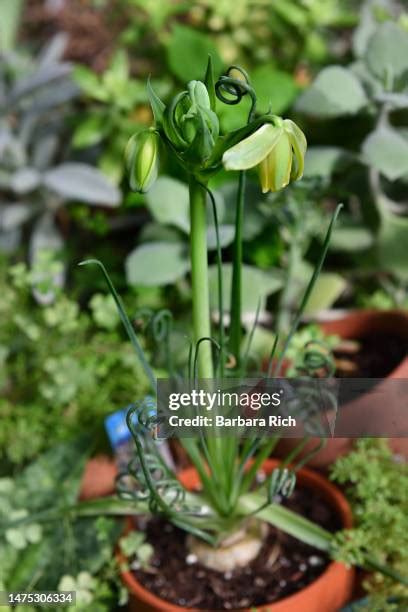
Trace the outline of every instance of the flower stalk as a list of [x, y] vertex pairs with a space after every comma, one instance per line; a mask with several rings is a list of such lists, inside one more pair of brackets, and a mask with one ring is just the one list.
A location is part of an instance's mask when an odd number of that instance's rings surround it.
[[198, 365], [198, 377], [204, 379], [213, 378], [213, 364], [212, 360], [210, 312], [208, 276], [207, 233], [206, 204], [206, 192], [203, 186], [192, 176], [189, 183], [190, 205], [190, 221], [191, 225], [190, 236], [191, 269], [192, 299], [193, 341], [198, 353], [197, 359]]
[[235, 359], [235, 368], [239, 371], [241, 363], [242, 323], [242, 270], [243, 248], [243, 233], [244, 213], [245, 195], [246, 175], [244, 170], [239, 173], [239, 180], [236, 207], [235, 232], [233, 258], [233, 266], [231, 292], [230, 327], [229, 346], [230, 351]]
[[[156, 178], [159, 142], [173, 155], [189, 178], [190, 220], [190, 256], [191, 260], [193, 367], [190, 371], [190, 381], [213, 378], [214, 370], [212, 345], [216, 346], [221, 358], [221, 374], [224, 366], [224, 331], [221, 324], [219, 339], [221, 346], [212, 335], [210, 311], [207, 239], [207, 194], [212, 201], [217, 237], [218, 287], [222, 297], [221, 249], [215, 201], [207, 186], [210, 178], [223, 168], [240, 172], [237, 196], [229, 345], [236, 361], [235, 374], [241, 375], [245, 359], [240, 359], [242, 331], [241, 311], [242, 289], [242, 251], [245, 187], [245, 171], [254, 168], [259, 169], [262, 191], [283, 189], [290, 180], [298, 180], [302, 174], [306, 141], [302, 132], [292, 122], [267, 113], [255, 119], [256, 96], [245, 73], [234, 67], [214, 83], [210, 61], [204, 81], [192, 81], [166, 105], [156, 96], [149, 83], [148, 90], [155, 121], [154, 127], [133, 137], [127, 151], [127, 163], [131, 186], [144, 192]], [[140, 499], [148, 499], [150, 512], [164, 514], [173, 524], [212, 546], [218, 546], [239, 531], [246, 520], [270, 509], [262, 518], [272, 523], [283, 516], [282, 527], [292, 534], [299, 519], [286, 521], [287, 514], [282, 508], [278, 514], [270, 512], [275, 495], [290, 496], [296, 477], [287, 469], [275, 469], [252, 502], [248, 492], [255, 481], [258, 469], [269, 453], [274, 440], [261, 445], [261, 440], [251, 438], [242, 451], [238, 438], [203, 434], [183, 439], [182, 443], [199, 475], [203, 489], [195, 504], [192, 496], [184, 490], [174, 473], [162, 462], [152, 441], [145, 433], [153, 433], [157, 424], [141, 401], [133, 405], [128, 414], [127, 423], [135, 441], [138, 461], [129, 466], [128, 473], [136, 480], [137, 488], [128, 490], [124, 481], [120, 493]], [[216, 96], [224, 104], [237, 105], [245, 95], [252, 100], [248, 120], [242, 128], [222, 135], [216, 109]], [[126, 328], [139, 355], [132, 327], [120, 303], [116, 301]], [[313, 527], [306, 522], [299, 535], [310, 542], [317, 537]], [[322, 260], [312, 280], [313, 285], [321, 266]], [[224, 316], [221, 298], [219, 317]], [[254, 467], [246, 469], [252, 457]]]
[[[243, 230], [245, 197], [246, 173], [243, 169], [239, 174], [238, 187], [236, 203], [235, 232], [233, 252], [233, 267], [232, 272], [230, 318], [229, 349], [235, 360], [235, 371], [240, 372], [241, 362], [242, 322], [242, 272], [243, 250]], [[239, 104], [244, 96], [250, 96], [251, 104], [246, 125], [251, 123], [255, 115], [257, 99], [255, 92], [251, 86], [246, 72], [240, 68], [232, 66], [225, 76], [221, 76], [215, 86], [216, 94], [219, 100], [226, 104], [231, 105]]]

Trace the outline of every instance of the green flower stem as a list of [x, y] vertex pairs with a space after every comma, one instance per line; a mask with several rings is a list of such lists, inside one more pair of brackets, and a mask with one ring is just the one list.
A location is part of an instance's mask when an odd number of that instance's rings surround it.
[[[197, 369], [198, 379], [211, 379], [214, 375], [212, 356], [210, 313], [208, 277], [207, 232], [206, 203], [207, 192], [204, 185], [201, 184], [192, 176], [190, 182], [190, 237], [191, 259], [192, 293], [193, 327], [193, 342], [198, 351]], [[219, 480], [215, 475], [225, 478], [226, 474], [222, 467], [224, 459], [223, 440], [215, 436], [211, 436], [206, 440], [212, 475], [211, 479], [215, 483]], [[227, 505], [223, 495], [219, 495], [219, 501], [225, 514]], [[220, 492], [225, 491], [225, 487], [221, 481]], [[208, 341], [199, 342], [204, 338], [208, 338]], [[209, 491], [210, 496], [213, 496], [214, 491]]]
[[[211, 338], [208, 276], [207, 233], [206, 206], [206, 190], [197, 182], [195, 178], [191, 176], [190, 183], [190, 216], [191, 228], [190, 237], [191, 259], [192, 293], [193, 327], [193, 341], [196, 347], [201, 338]], [[199, 344], [198, 367], [198, 378], [213, 378], [213, 367], [211, 345], [211, 341], [204, 341]]]
[[244, 214], [245, 174], [245, 170], [239, 173], [239, 182], [237, 200], [233, 262], [233, 267], [231, 293], [231, 305], [230, 310], [231, 314], [230, 329], [230, 351], [236, 359], [236, 368], [239, 369], [240, 365], [240, 351], [242, 339], [241, 313], [242, 309], [242, 256], [243, 250], [242, 239]]

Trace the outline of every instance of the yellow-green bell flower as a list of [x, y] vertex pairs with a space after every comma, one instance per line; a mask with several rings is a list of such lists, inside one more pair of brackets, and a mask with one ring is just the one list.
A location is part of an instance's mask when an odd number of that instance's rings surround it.
[[304, 168], [304, 160], [307, 144], [305, 136], [298, 126], [290, 120], [277, 117], [274, 124], [270, 123], [263, 125], [252, 134], [226, 151], [223, 156], [223, 163], [226, 170], [246, 170], [251, 168], [258, 167], [262, 192], [278, 191], [287, 186], [291, 180], [297, 180], [302, 177]]
[[134, 191], [144, 193], [150, 188], [157, 178], [158, 170], [158, 157], [159, 135], [155, 130], [150, 129], [139, 132], [133, 135], [126, 146], [125, 157], [130, 187]]

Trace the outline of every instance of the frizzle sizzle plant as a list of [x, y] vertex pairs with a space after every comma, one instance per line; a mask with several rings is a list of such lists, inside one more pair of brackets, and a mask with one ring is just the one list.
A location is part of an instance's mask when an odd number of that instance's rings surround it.
[[[293, 122], [268, 113], [256, 118], [256, 95], [244, 70], [233, 67], [215, 83], [210, 59], [204, 82], [192, 81], [166, 107], [148, 83], [148, 90], [156, 126], [133, 135], [126, 150], [126, 163], [132, 188], [143, 192], [152, 185], [158, 174], [160, 147], [165, 147], [176, 157], [188, 176], [190, 196], [190, 240], [193, 330], [190, 352], [189, 375], [192, 380], [225, 376], [227, 360], [234, 363], [233, 374], [237, 378], [245, 373], [245, 360], [241, 352], [241, 312], [242, 230], [244, 207], [245, 170], [258, 168], [263, 191], [276, 191], [302, 176], [306, 141], [304, 134]], [[241, 533], [244, 541], [254, 516], [267, 520], [296, 536], [323, 549], [327, 548], [330, 536], [318, 527], [271, 502], [277, 494], [289, 495], [295, 484], [295, 474], [286, 469], [274, 471], [266, 483], [258, 491], [249, 493], [259, 468], [274, 446], [276, 440], [249, 439], [242, 448], [236, 438], [218, 439], [204, 436], [200, 439], [183, 439], [182, 443], [200, 476], [204, 491], [198, 495], [187, 492], [160, 458], [150, 433], [154, 429], [155, 419], [151, 417], [150, 405], [142, 402], [129, 411], [127, 420], [137, 448], [137, 459], [128, 469], [138, 484], [136, 490], [127, 488], [127, 475], [119, 479], [119, 489], [123, 496], [132, 498], [155, 513], [161, 514], [193, 536], [190, 540], [191, 546], [198, 551], [202, 550], [199, 539], [219, 549], [231, 533]], [[206, 210], [208, 198], [212, 204], [217, 233], [216, 206], [207, 182], [222, 168], [240, 171], [237, 199], [230, 325], [228, 339], [221, 316], [217, 334], [212, 334], [209, 304]], [[244, 96], [249, 96], [252, 102], [247, 124], [240, 129], [220, 136], [216, 100], [233, 105], [238, 104]], [[102, 269], [118, 306], [122, 319], [155, 391], [156, 382], [118, 297], [102, 264], [94, 261]], [[292, 336], [322, 264], [337, 210], [329, 229], [321, 259], [311, 281], [291, 331]], [[222, 300], [221, 250], [218, 245], [218, 296]], [[275, 369], [279, 371], [284, 354], [282, 353]], [[216, 554], [211, 556], [213, 568], [217, 565]], [[253, 457], [252, 467], [246, 472], [247, 463]], [[262, 530], [258, 530], [257, 538], [262, 539]], [[220, 313], [224, 311], [222, 301], [219, 306]], [[214, 360], [213, 347], [219, 357]]]

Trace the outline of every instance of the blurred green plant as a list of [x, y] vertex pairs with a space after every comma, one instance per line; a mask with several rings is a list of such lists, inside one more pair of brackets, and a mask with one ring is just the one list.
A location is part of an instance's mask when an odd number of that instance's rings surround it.
[[323, 372], [326, 376], [333, 376], [336, 369], [332, 355], [332, 352], [339, 343], [339, 337], [333, 335], [327, 336], [318, 325], [310, 324], [299, 330], [294, 336], [286, 354], [286, 358], [288, 366], [285, 372], [285, 376], [290, 377], [309, 376], [314, 377], [317, 373], [322, 377]]
[[371, 282], [367, 287], [361, 286], [356, 290], [356, 302], [359, 307], [385, 310], [390, 309], [397, 309], [408, 310], [408, 283], [395, 279], [385, 276], [378, 278], [374, 286]]
[[[119, 319], [109, 295], [96, 294], [90, 299], [90, 312], [81, 311], [77, 302], [55, 288], [53, 281], [58, 263], [43, 262], [39, 283], [36, 267], [30, 271], [24, 264], [16, 264], [6, 271], [4, 264], [0, 268], [0, 284], [2, 292], [0, 307], [0, 413], [2, 424], [0, 436], [0, 445], [3, 461], [17, 467], [33, 457], [53, 443], [94, 427], [96, 421], [101, 426], [96, 436], [101, 445], [103, 440], [103, 417], [129, 402], [129, 392], [135, 396], [145, 389], [144, 379], [139, 366], [134, 360], [129, 346], [124, 342], [118, 329]], [[39, 292], [49, 292], [52, 287], [55, 298], [51, 305], [35, 306], [32, 295], [33, 286]], [[47, 434], [53, 430], [53, 439]]]
[[[140, 9], [135, 13], [133, 13], [134, 19], [125, 31], [125, 38], [132, 40], [133, 36], [141, 33], [146, 26], [154, 32], [163, 33], [167, 22], [172, 17], [184, 13], [189, 9], [191, 2], [180, 0], [176, 2], [172, 2], [168, 0], [158, 3], [153, 0], [121, 0], [123, 5]], [[141, 19], [144, 15], [145, 20]]]
[[[408, 15], [399, 4], [388, 0], [377, 1], [367, 0], [362, 9], [360, 24], [354, 33], [353, 44], [355, 59], [348, 67], [333, 65], [323, 69], [309, 88], [301, 96], [296, 106], [297, 110], [320, 121], [326, 121], [324, 131], [330, 138], [324, 137], [324, 146], [310, 147], [305, 173], [310, 176], [318, 175], [326, 180], [331, 197], [337, 192], [349, 200], [349, 210], [333, 234], [332, 250], [340, 252], [367, 271], [374, 268], [390, 272], [406, 282], [408, 271], [408, 258], [404, 238], [408, 232], [407, 204], [405, 196], [408, 173], [407, 113], [408, 109]], [[340, 146], [334, 146], [336, 124]]]
[[[47, 591], [76, 590], [76, 604], [63, 608], [71, 611], [88, 612], [108, 612], [116, 606], [126, 603], [127, 593], [119, 578], [119, 568], [114, 555], [114, 549], [123, 527], [122, 522], [105, 517], [94, 519], [83, 517], [67, 517], [62, 521], [47, 526], [39, 525], [35, 520], [18, 528], [8, 529], [0, 533], [0, 589], [12, 591]], [[15, 477], [0, 478], [0, 519], [4, 520], [7, 516], [22, 517], [29, 515], [39, 515], [53, 505], [57, 497], [64, 504], [72, 504], [77, 500], [85, 462], [92, 447], [90, 439], [83, 436], [74, 441], [61, 444], [43, 454]], [[131, 552], [130, 559], [137, 558], [135, 549], [125, 536], [119, 541]], [[49, 609], [48, 605], [23, 607], [30, 612], [40, 609]], [[143, 558], [148, 559], [148, 549]], [[146, 545], [139, 541], [141, 548]]]
[[[334, 0], [298, 0], [289, 4], [283, 0], [277, 0], [272, 3], [267, 0], [238, 0], [232, 8], [230, 0], [196, 0], [192, 2], [173, 2], [166, 0], [159, 2], [148, 0], [123, 0], [122, 4], [127, 11], [129, 23], [121, 38], [127, 44], [136, 46], [145, 38], [151, 43], [152, 33], [156, 34], [159, 44], [168, 45], [169, 67], [180, 80], [190, 80], [204, 68], [196, 63], [209, 52], [215, 57], [220, 56], [225, 63], [243, 63], [251, 67], [272, 61], [291, 74], [300, 62], [320, 65], [334, 55], [340, 56], [347, 51], [347, 40], [336, 40], [336, 34], [341, 38], [341, 31], [357, 23], [356, 4], [355, 0], [348, 0], [340, 5]], [[185, 45], [185, 66], [175, 63], [175, 50], [183, 41]], [[192, 63], [195, 63], [195, 72], [191, 73]], [[196, 53], [188, 53], [194, 49]]]
[[349, 27], [356, 22], [354, 7], [355, 3], [348, 1], [341, 4], [332, 0], [300, 0], [290, 3], [280, 0], [271, 3], [266, 0], [238, 0], [232, 10], [231, 3], [227, 0], [199, 0], [191, 10], [197, 21], [206, 24], [217, 40], [228, 62], [237, 62], [250, 57], [253, 63], [269, 61], [272, 56], [280, 66], [290, 71], [300, 62], [320, 63], [326, 61], [333, 53], [331, 46], [331, 29]]
[[[252, 81], [258, 92], [259, 108], [266, 112], [270, 103], [275, 113], [283, 113], [295, 99], [299, 88], [306, 85], [310, 78], [308, 64], [320, 66], [334, 56], [341, 59], [349, 49], [348, 37], [343, 31], [357, 22], [355, 0], [348, 0], [341, 6], [334, 0], [299, 0], [289, 6], [282, 0], [271, 3], [266, 0], [239, 0], [232, 10], [229, 1], [199, 0], [189, 2], [165, 0], [161, 2], [146, 0], [119, 0], [117, 8], [125, 15], [127, 24], [119, 37], [120, 42], [108, 73], [126, 48], [133, 59], [133, 74], [143, 78], [151, 74], [158, 76], [166, 72], [177, 81], [188, 81], [204, 71], [206, 58], [210, 54], [213, 59], [215, 74], [220, 74], [225, 65], [239, 63], [251, 68]], [[125, 131], [124, 118], [119, 119], [120, 111], [114, 120], [111, 113], [105, 125], [100, 115], [109, 115], [100, 108], [95, 116], [90, 115], [79, 129], [78, 138], [91, 141], [96, 135], [96, 127], [106, 133], [115, 121]], [[247, 112], [244, 105], [233, 112], [222, 104], [217, 107], [222, 127], [227, 130], [241, 125]], [[105, 95], [101, 79], [88, 73], [83, 82], [86, 91], [91, 88], [90, 99]], [[103, 163], [112, 177], [121, 177], [120, 170], [113, 153], [103, 152]], [[118, 111], [122, 102], [119, 95], [115, 94], [112, 107]], [[115, 9], [105, 0], [97, 3], [104, 5], [115, 14]], [[129, 91], [140, 89], [140, 84], [133, 80]], [[127, 91], [122, 100], [131, 99]], [[144, 113], [140, 108], [139, 113], [145, 121]], [[112, 143], [112, 152], [117, 151]]]
[[[408, 467], [404, 460], [393, 456], [386, 439], [360, 439], [350, 454], [337, 460], [331, 471], [332, 479], [347, 487], [347, 494], [353, 509], [355, 521], [355, 527], [336, 535], [334, 546], [335, 557], [347, 563], [361, 564], [367, 552], [402, 575], [406, 575], [408, 566], [408, 540], [407, 517], [408, 493]], [[369, 595], [367, 605], [357, 609], [386, 612], [398, 612], [406, 609], [408, 602], [408, 586], [394, 580], [391, 575], [375, 572], [376, 568], [375, 564], [367, 566], [376, 573], [366, 577], [363, 584]]]
[[[79, 123], [74, 132], [72, 144], [75, 148], [80, 149], [100, 145], [101, 151], [98, 161], [99, 168], [117, 184], [121, 181], [123, 174], [123, 152], [130, 137], [137, 129], [150, 122], [151, 117], [145, 83], [131, 77], [129, 59], [125, 49], [119, 49], [114, 55], [107, 70], [100, 76], [84, 66], [77, 65], [72, 76], [81, 89], [86, 111], [78, 115]], [[154, 82], [161, 96], [166, 96], [170, 89], [169, 84], [164, 78]]]
[[144, 569], [148, 569], [153, 552], [153, 547], [145, 541], [145, 534], [141, 531], [133, 531], [124, 536], [119, 540], [119, 544], [121, 551], [127, 559], [134, 559], [132, 563], [133, 568], [140, 567]]
[[71, 79], [72, 66], [61, 60], [66, 44], [66, 36], [60, 35], [53, 39], [35, 60], [26, 54], [6, 54], [2, 56], [0, 71], [0, 251], [13, 252], [23, 240], [23, 230], [30, 230], [28, 252], [31, 263], [35, 262], [39, 252], [44, 249], [58, 252], [64, 248], [64, 233], [60, 230], [61, 218], [65, 219], [66, 203], [77, 202], [100, 207], [118, 207], [121, 201], [121, 193], [100, 171], [88, 164], [71, 160], [67, 143], [66, 123], [72, 108], [70, 104], [78, 94], [78, 88]]
[[[248, 254], [257, 266], [268, 265], [268, 257], [271, 232], [277, 227], [280, 240], [280, 249], [276, 254], [276, 263], [285, 279], [285, 283], [279, 295], [275, 311], [276, 321], [276, 330], [281, 334], [287, 332], [290, 320], [305, 289], [307, 279], [312, 271], [309, 253], [314, 241], [323, 241], [322, 221], [326, 213], [318, 201], [321, 190], [320, 182], [309, 178], [298, 184], [290, 185], [288, 189], [281, 192], [269, 194], [259, 207], [263, 218], [262, 233], [255, 241], [256, 248], [252, 250], [252, 242], [247, 245]], [[307, 316], [315, 315], [319, 311], [330, 308], [341, 295], [347, 284], [343, 276], [334, 272], [320, 272], [303, 313]]]

